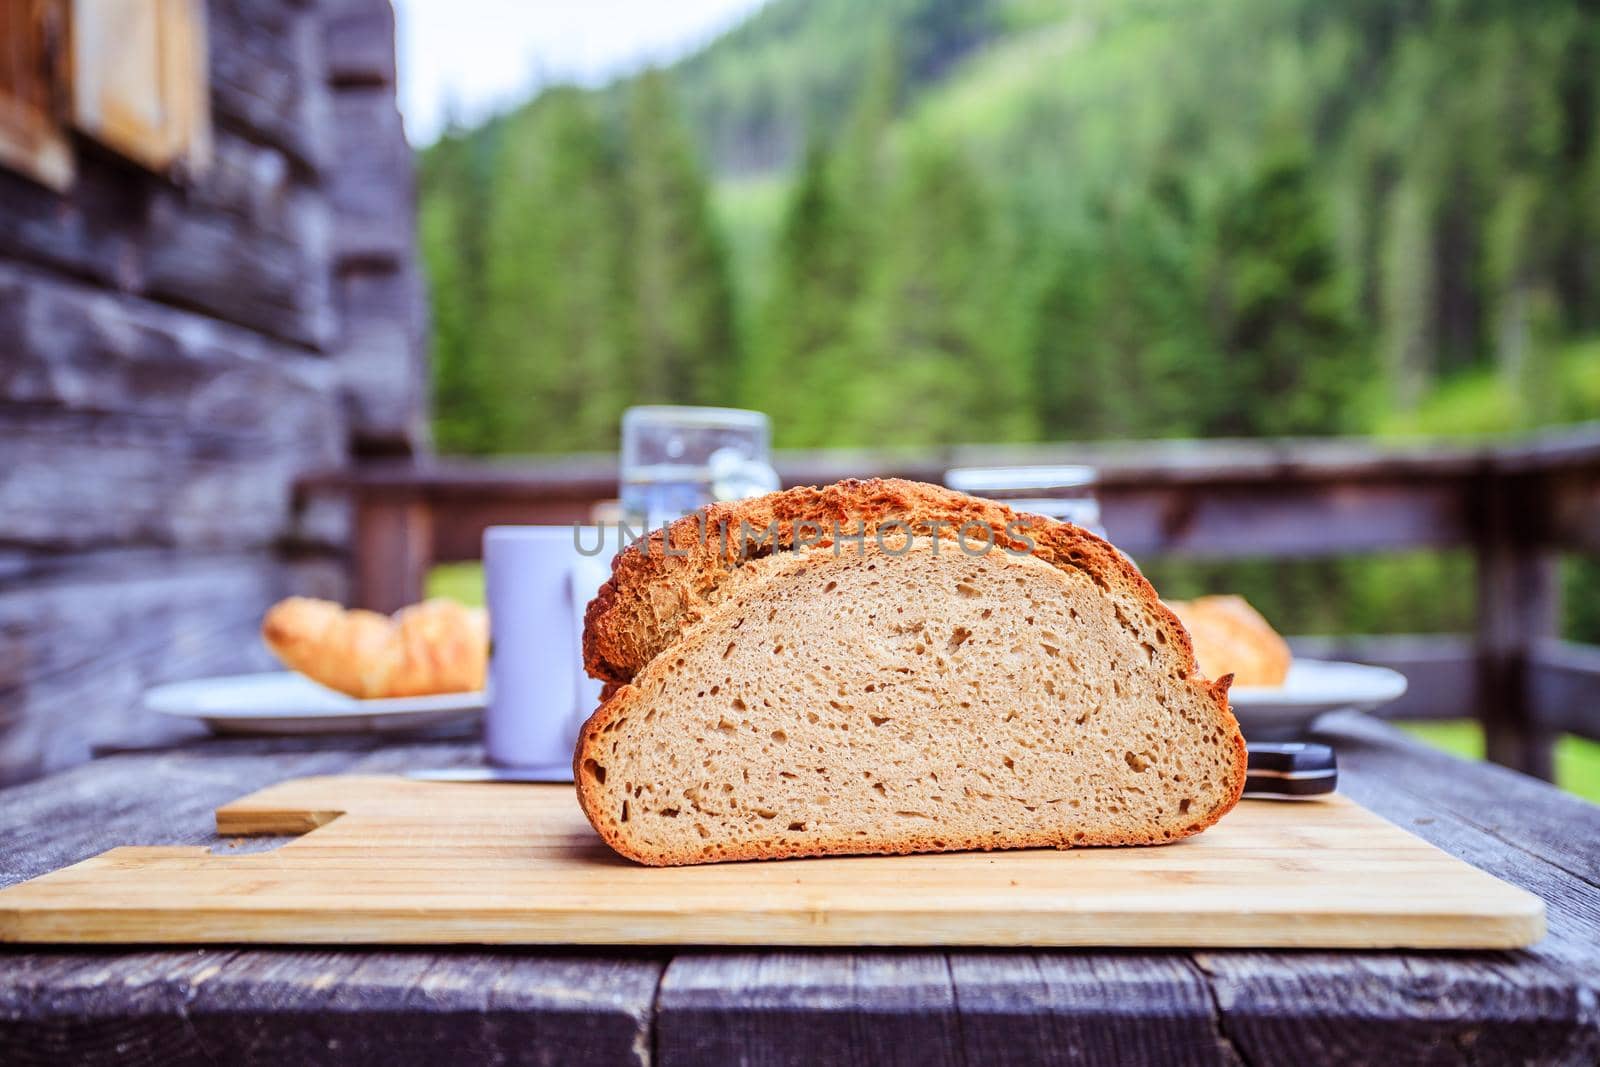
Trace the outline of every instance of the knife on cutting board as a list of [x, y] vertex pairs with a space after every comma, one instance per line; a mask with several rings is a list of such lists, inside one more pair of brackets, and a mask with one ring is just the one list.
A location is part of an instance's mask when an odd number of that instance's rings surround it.
[[1334, 792], [1337, 784], [1337, 763], [1334, 750], [1327, 745], [1305, 742], [1282, 743], [1248, 743], [1247, 775], [1244, 796], [1285, 798], [1306, 797]]

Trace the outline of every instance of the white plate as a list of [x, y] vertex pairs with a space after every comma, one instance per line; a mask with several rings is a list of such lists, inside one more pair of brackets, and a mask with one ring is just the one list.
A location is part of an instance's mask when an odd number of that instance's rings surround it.
[[479, 715], [486, 702], [483, 691], [363, 701], [332, 690], [291, 671], [193, 680], [154, 687], [143, 695], [146, 710], [170, 716], [200, 720], [217, 733], [289, 735], [386, 732], [418, 729]]
[[1353, 663], [1322, 661], [1296, 658], [1293, 662], [1283, 685], [1276, 687], [1233, 687], [1228, 697], [1247, 737], [1253, 732], [1276, 731], [1303, 726], [1322, 713], [1342, 709], [1373, 710], [1400, 697], [1407, 690], [1407, 679], [1403, 674], [1388, 668]]

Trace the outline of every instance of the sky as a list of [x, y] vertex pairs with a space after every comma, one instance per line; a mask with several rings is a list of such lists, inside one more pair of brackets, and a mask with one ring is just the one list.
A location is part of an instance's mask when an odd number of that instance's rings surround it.
[[459, 121], [471, 124], [530, 97], [539, 86], [556, 82], [600, 83], [655, 62], [667, 62], [686, 54], [733, 25], [765, 0], [395, 0], [398, 18], [399, 96], [408, 138], [414, 146], [427, 145], [437, 138], [452, 110]]

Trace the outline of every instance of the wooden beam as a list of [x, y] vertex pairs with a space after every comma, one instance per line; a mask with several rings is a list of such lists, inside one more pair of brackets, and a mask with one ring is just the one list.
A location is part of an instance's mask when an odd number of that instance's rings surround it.
[[358, 454], [412, 455], [428, 440], [427, 409], [426, 328], [422, 313], [425, 296], [418, 273], [410, 266], [361, 267], [340, 272], [336, 284], [341, 329], [332, 350]]
[[104, 153], [83, 156], [71, 198], [61, 198], [0, 168], [0, 256], [67, 276], [89, 280], [109, 290], [148, 297], [187, 313], [192, 323], [203, 316], [306, 348], [324, 348], [333, 332], [334, 314], [328, 242], [329, 219], [326, 195], [298, 175], [280, 149], [257, 144], [226, 128], [216, 131], [210, 170], [184, 189]]
[[1419, 548], [1439, 548], [1467, 543], [1469, 532], [1457, 482], [1449, 477], [1428, 480], [1390, 479], [1296, 481], [1286, 478], [1267, 481], [1222, 480], [1186, 485], [1130, 485], [1120, 481], [1104, 486], [1099, 492], [1105, 528], [1113, 541], [1130, 555], [1170, 555], [1213, 558], [1234, 558], [1247, 555], [1300, 558]]
[[[851, 1063], [948, 1067], [967, 1062], [949, 966], [944, 953], [932, 952], [879, 952], [833, 952], [685, 953], [674, 958], [663, 977], [655, 1001], [657, 1059], [668, 1064], [748, 1063], [753, 1064]], [[793, 1035], [805, 1033], [805, 1052], [798, 1056]], [[985, 1055], [970, 1062], [998, 1062]]]
[[328, 82], [335, 87], [383, 85], [393, 85], [396, 79], [395, 20], [393, 8], [389, 0], [330, 0], [322, 7], [324, 52], [328, 69]]
[[[1421, 548], [1440, 548], [1472, 543], [1458, 487], [1444, 481], [1349, 484], [1224, 483], [1150, 488], [1105, 487], [1100, 494], [1105, 526], [1114, 542], [1133, 556], [1176, 555], [1198, 558], [1236, 558], [1242, 556], [1308, 557]], [[615, 494], [615, 468], [576, 467], [544, 472], [455, 464], [431, 471], [378, 468], [357, 476], [351, 487], [360, 495], [415, 494], [438, 503], [437, 548], [439, 560], [477, 559], [482, 529], [494, 523], [563, 523], [589, 520], [594, 504]]]
[[433, 548], [434, 513], [426, 500], [415, 496], [365, 498], [357, 504], [354, 588], [354, 605], [372, 610], [389, 613], [421, 600], [428, 571], [434, 561]]
[[327, 176], [328, 195], [334, 211], [333, 254], [343, 264], [383, 265], [398, 268], [414, 261], [416, 192], [411, 149], [406, 141], [393, 87], [378, 85], [342, 88], [331, 95], [331, 110], [335, 134], [338, 140], [337, 166]]
[[1550, 639], [1538, 641], [1533, 648], [1530, 686], [1541, 724], [1549, 730], [1567, 732], [1600, 741], [1600, 647]]
[[59, 551], [129, 543], [201, 549], [270, 545], [291, 530], [293, 487], [298, 477], [342, 461], [345, 446], [344, 421], [326, 362], [287, 345], [155, 303], [54, 278], [36, 269], [0, 262], [0, 430], [6, 477], [0, 479], [0, 542]]
[[1408, 688], [1404, 696], [1374, 712], [1380, 718], [1398, 720], [1470, 719], [1480, 705], [1472, 636], [1464, 634], [1403, 634], [1399, 635], [1355, 635], [1290, 637], [1289, 641], [1295, 655], [1316, 659], [1347, 661], [1387, 667], [1407, 676]]
[[208, 6], [210, 42], [210, 74], [213, 112], [219, 127], [235, 128], [251, 139], [281, 148], [301, 171], [317, 174], [330, 164], [334, 141], [328, 118], [328, 96], [322, 52], [322, 21], [318, 11], [276, 0], [213, 0]]
[[[778, 453], [777, 465], [785, 484], [817, 484], [852, 476], [885, 475], [940, 481], [948, 464], [965, 462], [1012, 463], [1084, 460], [1098, 467], [1104, 522], [1116, 543], [1134, 555], [1174, 554], [1215, 558], [1250, 556], [1325, 556], [1419, 548], [1477, 546], [1483, 537], [1480, 516], [1470, 508], [1474, 490], [1492, 477], [1498, 460], [1490, 447], [1430, 446], [1385, 447], [1365, 442], [1231, 442], [1092, 444], [1078, 448], [962, 449], [929, 456], [862, 452]], [[588, 455], [535, 460], [437, 461], [422, 464], [366, 466], [346, 483], [358, 494], [415, 493], [450, 505], [437, 530], [441, 558], [473, 558], [482, 527], [492, 522], [566, 522], [586, 519], [593, 504], [615, 494], [615, 456]], [[1600, 472], [1600, 451], [1584, 433], [1575, 445], [1512, 453], [1518, 472], [1537, 462], [1558, 462], [1578, 472], [1559, 485], [1572, 486], [1569, 525], [1578, 531], [1600, 526], [1600, 510], [1593, 519], [1581, 508], [1591, 501], [1580, 475], [1591, 466]], [[1524, 539], [1553, 524], [1542, 520], [1523, 532]], [[1538, 499], [1524, 492], [1523, 506], [1535, 506]]]
[[1537, 640], [1554, 636], [1558, 614], [1555, 556], [1535, 538], [1540, 501], [1528, 491], [1538, 482], [1495, 475], [1468, 489], [1478, 537], [1475, 551], [1477, 595], [1475, 638], [1479, 701], [1476, 715], [1484, 729], [1487, 754], [1492, 761], [1550, 781], [1553, 777], [1553, 733], [1536, 719], [1529, 674], [1532, 649]]
[[1545, 537], [1548, 544], [1558, 549], [1600, 557], [1600, 469], [1592, 468], [1556, 472], [1546, 476], [1547, 494], [1545, 501]]

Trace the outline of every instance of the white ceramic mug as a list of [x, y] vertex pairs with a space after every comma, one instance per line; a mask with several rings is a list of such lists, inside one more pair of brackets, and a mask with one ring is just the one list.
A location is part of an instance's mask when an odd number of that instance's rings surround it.
[[614, 528], [568, 526], [496, 526], [485, 530], [483, 549], [486, 594], [492, 638], [489, 693], [484, 732], [487, 759], [496, 766], [546, 773], [553, 779], [568, 779], [578, 730], [598, 704], [601, 683], [585, 676], [581, 645], [584, 609], [606, 579], [618, 534]]

